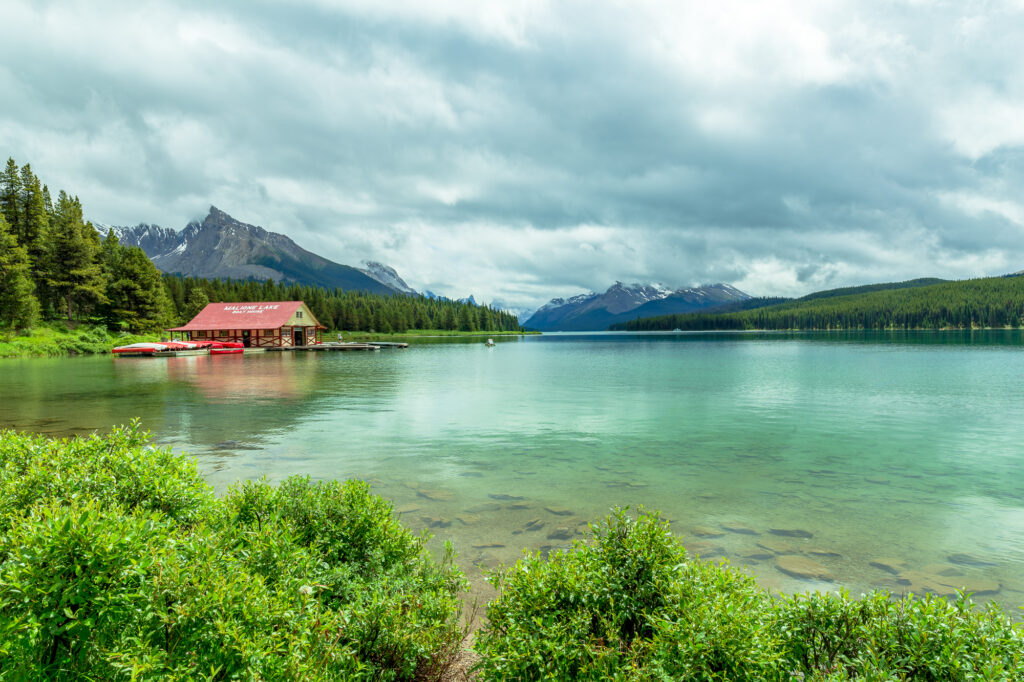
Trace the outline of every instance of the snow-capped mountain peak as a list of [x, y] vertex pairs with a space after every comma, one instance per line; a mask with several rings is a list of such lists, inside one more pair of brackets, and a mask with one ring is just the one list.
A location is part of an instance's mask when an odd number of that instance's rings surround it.
[[360, 270], [364, 273], [379, 282], [395, 290], [414, 295], [419, 294], [405, 282], [392, 267], [376, 261], [367, 261], [363, 260]]

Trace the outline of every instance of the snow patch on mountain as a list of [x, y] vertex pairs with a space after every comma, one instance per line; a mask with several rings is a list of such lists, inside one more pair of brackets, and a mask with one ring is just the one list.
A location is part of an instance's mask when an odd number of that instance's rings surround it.
[[376, 261], [367, 261], [363, 260], [360, 270], [365, 274], [379, 282], [395, 290], [412, 295], [418, 295], [418, 292], [408, 285], [398, 274], [396, 270], [392, 267]]

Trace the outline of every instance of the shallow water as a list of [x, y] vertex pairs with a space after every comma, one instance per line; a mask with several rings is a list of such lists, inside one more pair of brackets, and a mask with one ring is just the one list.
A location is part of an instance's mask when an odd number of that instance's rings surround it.
[[563, 547], [615, 504], [661, 510], [692, 551], [744, 565], [767, 587], [790, 591], [847, 586], [855, 593], [871, 589], [948, 591], [961, 584], [1011, 607], [1024, 603], [1024, 337], [1016, 331], [963, 333], [554, 335], [503, 339], [491, 350], [479, 342], [440, 342], [380, 353], [273, 353], [243, 356], [0, 361], [0, 425], [58, 435], [89, 433], [138, 416], [157, 441], [194, 454], [212, 483], [222, 490], [239, 479], [307, 474], [319, 478], [361, 477], [394, 502], [407, 522], [453, 542], [483, 596], [478, 566], [512, 561], [523, 552]]

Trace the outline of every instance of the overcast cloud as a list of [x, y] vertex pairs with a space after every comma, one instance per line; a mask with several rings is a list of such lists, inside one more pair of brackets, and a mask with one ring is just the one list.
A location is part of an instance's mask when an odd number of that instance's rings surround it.
[[756, 295], [798, 295], [822, 288], [930, 276], [962, 278], [1024, 269], [1024, 1], [717, 2], [345, 1], [128, 2], [4, 0], [0, 14], [0, 153], [29, 163], [50, 186], [78, 193], [91, 220], [114, 224], [154, 223], [179, 229], [214, 204], [241, 220], [287, 234], [304, 247], [345, 264], [373, 258], [391, 264], [416, 288], [526, 306], [622, 280], [657, 281], [676, 286], [723, 280]]

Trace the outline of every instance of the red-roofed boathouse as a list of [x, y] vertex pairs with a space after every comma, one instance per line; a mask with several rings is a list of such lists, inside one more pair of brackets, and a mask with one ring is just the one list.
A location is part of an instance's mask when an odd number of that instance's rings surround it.
[[196, 341], [220, 341], [241, 342], [245, 347], [268, 348], [315, 345], [322, 342], [321, 330], [326, 329], [316, 319], [304, 302], [300, 301], [276, 302], [210, 303], [194, 318], [184, 326], [168, 329], [174, 339], [175, 333], [180, 333], [183, 340]]

